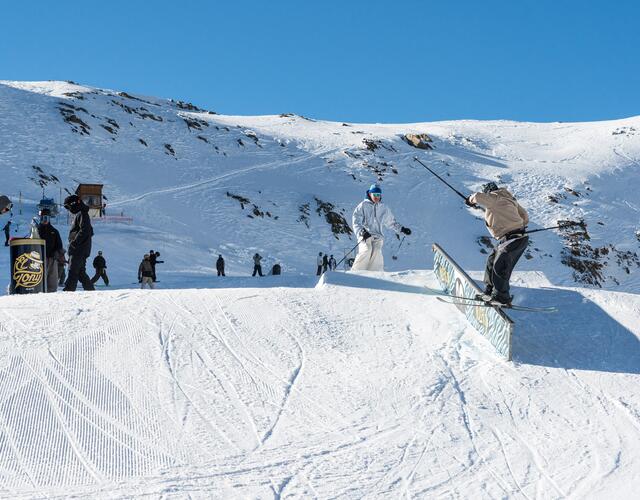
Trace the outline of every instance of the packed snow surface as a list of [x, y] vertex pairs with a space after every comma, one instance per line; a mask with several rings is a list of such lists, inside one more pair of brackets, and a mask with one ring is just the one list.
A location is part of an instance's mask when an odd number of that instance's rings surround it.
[[[0, 496], [7, 498], [86, 497], [307, 498], [636, 498], [640, 480], [640, 317], [638, 241], [640, 118], [592, 123], [439, 122], [404, 125], [375, 125], [322, 122], [298, 116], [238, 117], [216, 115], [183, 103], [60, 82], [0, 82], [1, 192], [14, 200], [12, 236], [25, 235], [41, 194], [58, 199], [79, 182], [104, 183], [110, 222], [95, 222], [94, 251], [104, 251], [112, 286], [97, 291], [0, 297]], [[566, 219], [585, 220], [589, 234], [537, 233], [512, 279], [517, 303], [559, 307], [556, 314], [509, 313], [516, 323], [512, 362], [504, 362], [453, 306], [438, 301], [430, 247], [436, 240], [475, 278], [480, 280], [487, 249], [483, 221], [412, 159], [416, 156], [465, 193], [492, 179], [508, 186], [529, 211], [534, 229]], [[385, 245], [386, 273], [329, 273], [317, 279], [314, 260], [319, 250], [341, 257], [357, 242], [335, 215], [350, 221], [351, 212], [374, 180], [382, 183], [385, 202], [413, 233], [403, 244], [390, 233]], [[136, 270], [142, 255], [151, 248], [161, 251], [158, 290], [137, 290]], [[265, 272], [276, 262], [282, 263], [284, 275], [250, 278], [253, 253], [265, 255]], [[404, 133], [429, 133], [434, 150], [417, 150], [401, 140]], [[218, 252], [227, 258], [227, 278], [213, 277]], [[63, 216], [55, 223], [65, 239], [68, 228]], [[7, 251], [0, 253], [0, 269], [9, 270]], [[0, 286], [9, 284], [9, 271], [0, 274]], [[133, 218], [129, 223], [114, 222], [120, 216]]]

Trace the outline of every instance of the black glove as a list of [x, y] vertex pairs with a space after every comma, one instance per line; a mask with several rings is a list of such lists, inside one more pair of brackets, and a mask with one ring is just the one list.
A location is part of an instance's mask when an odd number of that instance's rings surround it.
[[468, 196], [466, 199], [465, 197], [465, 204], [470, 207], [474, 208], [478, 206], [476, 204], [471, 202]]
[[142, 282], [142, 278], [138, 278], [138, 283], [141, 283]]
[[365, 241], [372, 236], [371, 235], [366, 229], [364, 229], [361, 231], [361, 235], [364, 242]]
[[406, 227], [402, 227], [401, 230], [402, 233], [406, 235], [411, 235], [411, 231], [410, 229]]

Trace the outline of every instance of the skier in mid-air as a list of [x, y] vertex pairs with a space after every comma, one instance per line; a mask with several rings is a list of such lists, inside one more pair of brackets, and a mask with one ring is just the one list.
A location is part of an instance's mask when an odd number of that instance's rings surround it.
[[484, 293], [479, 297], [485, 300], [498, 302], [510, 306], [512, 299], [509, 282], [513, 270], [528, 244], [529, 239], [525, 232], [529, 219], [526, 210], [518, 203], [513, 195], [505, 188], [499, 188], [495, 182], [490, 182], [482, 186], [482, 191], [470, 195], [465, 201], [467, 205], [475, 208], [479, 206], [484, 208], [485, 223], [490, 233], [498, 242], [487, 258], [484, 280], [485, 286]]
[[383, 228], [386, 227], [393, 230], [398, 234], [410, 235], [412, 230], [397, 223], [391, 211], [382, 201], [382, 191], [379, 185], [373, 184], [366, 193], [367, 198], [360, 203], [353, 212], [352, 221], [354, 232], [359, 239], [358, 252], [351, 270], [383, 271], [384, 265], [382, 250], [384, 241]]

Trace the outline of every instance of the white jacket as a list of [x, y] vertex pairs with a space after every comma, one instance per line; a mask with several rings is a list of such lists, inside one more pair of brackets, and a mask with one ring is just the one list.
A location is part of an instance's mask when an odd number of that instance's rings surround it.
[[323, 256], [321, 255], [320, 254], [317, 258], [317, 266], [322, 266], [323, 264]]
[[397, 233], [400, 233], [402, 227], [395, 219], [390, 209], [381, 202], [375, 204], [368, 199], [364, 199], [355, 209], [352, 218], [352, 223], [354, 231], [357, 237], [361, 237], [365, 228], [374, 238], [383, 239], [383, 226], [393, 230]]

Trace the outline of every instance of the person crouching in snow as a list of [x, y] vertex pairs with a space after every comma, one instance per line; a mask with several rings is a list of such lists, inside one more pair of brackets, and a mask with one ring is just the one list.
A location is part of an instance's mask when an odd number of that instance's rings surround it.
[[350, 270], [383, 271], [384, 264], [382, 250], [384, 241], [383, 226], [393, 230], [397, 233], [411, 235], [411, 230], [397, 223], [390, 209], [381, 202], [382, 190], [377, 184], [373, 184], [367, 192], [367, 198], [360, 203], [353, 212], [352, 223], [356, 237], [360, 239], [357, 256]]

